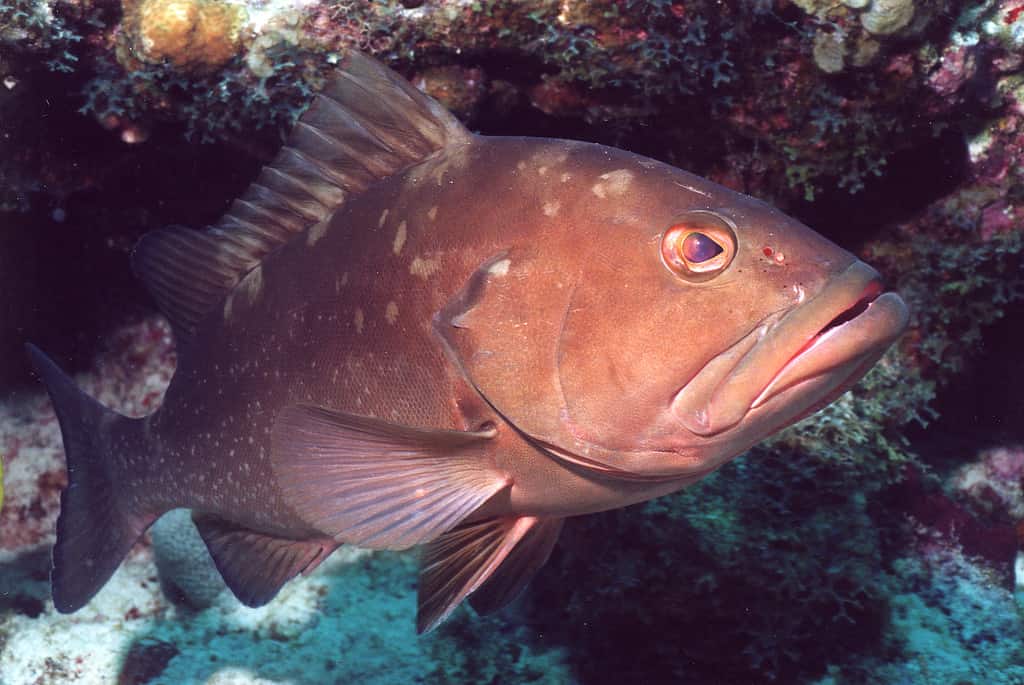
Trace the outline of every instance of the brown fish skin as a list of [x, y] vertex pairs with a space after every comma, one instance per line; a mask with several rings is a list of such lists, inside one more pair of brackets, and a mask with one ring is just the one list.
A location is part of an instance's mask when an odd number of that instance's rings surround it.
[[[209, 233], [168, 229], [139, 245], [136, 264], [180, 334], [180, 363], [160, 409], [142, 421], [118, 417], [85, 397], [36, 349], [31, 354], [53, 397], [64, 432], [72, 484], [64, 494], [54, 557], [54, 599], [60, 611], [74, 611], [96, 593], [143, 530], [169, 508], [189, 507], [227, 583], [246, 604], [264, 604], [291, 576], [309, 571], [340, 543], [398, 549], [428, 542], [421, 579], [419, 629], [430, 630], [471, 593], [478, 610], [493, 611], [512, 599], [547, 558], [565, 517], [620, 507], [674, 491], [703, 477], [759, 440], [831, 401], [864, 374], [906, 326], [907, 312], [899, 296], [883, 292], [876, 273], [849, 253], [767, 205], [675, 168], [621, 150], [571, 141], [473, 136], [382, 67], [353, 54], [335, 89], [307, 113], [287, 149], [259, 183], [278, 184], [276, 193], [252, 192]], [[719, 255], [681, 267], [682, 241], [697, 232], [718, 246]], [[345, 120], [331, 114], [339, 103], [348, 107]], [[365, 101], [367, 92], [381, 92], [381, 104]]]

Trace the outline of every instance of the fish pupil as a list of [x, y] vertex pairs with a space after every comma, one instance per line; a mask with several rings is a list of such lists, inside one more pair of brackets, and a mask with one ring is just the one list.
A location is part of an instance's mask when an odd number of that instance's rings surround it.
[[716, 242], [705, 234], [699, 233], [690, 233], [684, 240], [682, 246], [682, 252], [687, 261], [694, 263], [703, 263], [713, 258], [723, 252], [723, 248]]

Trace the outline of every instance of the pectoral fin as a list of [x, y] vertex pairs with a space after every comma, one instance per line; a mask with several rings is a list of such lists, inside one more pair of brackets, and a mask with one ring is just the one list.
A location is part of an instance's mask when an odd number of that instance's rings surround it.
[[479, 591], [479, 602], [470, 600], [481, 613], [495, 611], [514, 599], [547, 559], [561, 529], [562, 519], [540, 519], [533, 517], [509, 517], [482, 521], [462, 526], [443, 535], [427, 547], [423, 558], [419, 586], [418, 633], [428, 632], [441, 623], [470, 594]]
[[402, 549], [428, 542], [450, 529], [511, 482], [494, 468], [488, 454], [495, 429], [472, 432], [420, 429], [310, 406], [294, 406], [284, 409], [276, 420], [271, 443], [273, 468], [286, 500], [308, 523], [338, 541], [376, 549]]

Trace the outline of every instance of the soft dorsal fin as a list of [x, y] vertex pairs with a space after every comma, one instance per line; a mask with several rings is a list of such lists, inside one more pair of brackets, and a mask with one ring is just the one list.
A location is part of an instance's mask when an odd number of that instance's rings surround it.
[[352, 195], [360, 193], [373, 183], [416, 164], [446, 146], [468, 141], [471, 135], [442, 105], [420, 92], [400, 76], [370, 57], [351, 51], [330, 81], [301, 117], [279, 153], [217, 223], [200, 231], [175, 226], [149, 233], [140, 240], [132, 255], [132, 265], [169, 319], [179, 342], [190, 340], [202, 316], [222, 302], [239, 281], [267, 255], [298, 234], [327, 219]]

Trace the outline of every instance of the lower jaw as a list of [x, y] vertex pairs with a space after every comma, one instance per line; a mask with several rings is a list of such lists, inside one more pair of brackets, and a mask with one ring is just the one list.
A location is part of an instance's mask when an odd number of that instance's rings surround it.
[[[868, 355], [859, 361], [854, 361], [849, 364], [849, 371], [839, 374], [842, 378], [833, 388], [827, 391], [819, 398], [813, 401], [803, 410], [774, 424], [757, 442], [775, 434], [784, 429], [801, 421], [828, 406], [856, 385], [861, 379], [875, 364], [884, 351]], [[790, 387], [765, 401], [760, 407], [768, 406], [788, 394], [799, 391], [801, 386], [817, 379], [810, 379]]]

